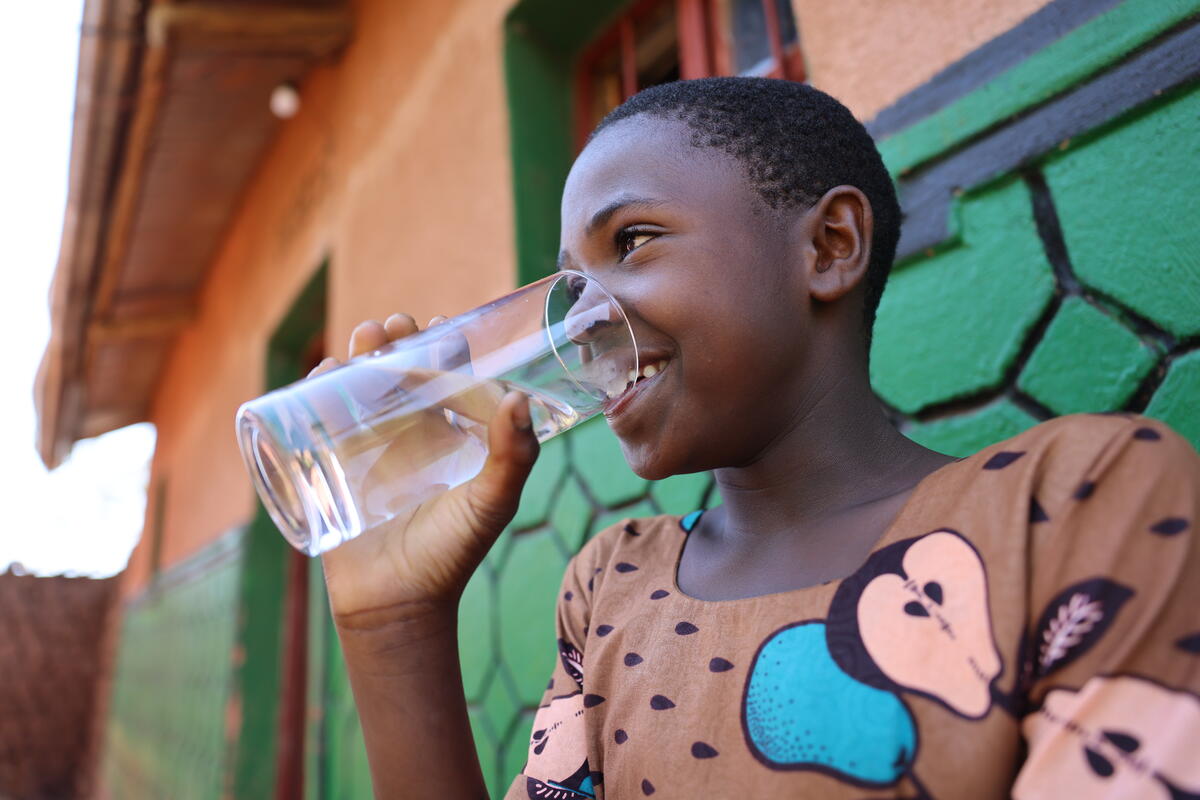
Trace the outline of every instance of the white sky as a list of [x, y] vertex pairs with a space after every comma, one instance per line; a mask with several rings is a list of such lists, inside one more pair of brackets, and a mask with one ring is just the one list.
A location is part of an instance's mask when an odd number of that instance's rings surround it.
[[0, 389], [0, 502], [6, 516], [0, 531], [0, 572], [16, 561], [31, 573], [106, 576], [122, 570], [142, 528], [149, 458], [155, 445], [152, 425], [138, 425], [78, 444], [65, 464], [48, 475], [34, 450], [35, 416], [32, 394], [35, 373], [49, 335], [48, 292], [58, 253], [66, 192], [82, 1], [78, 0], [41, 0], [6, 5], [4, 26], [0, 26], [0, 242], [5, 264], [0, 291], [0, 338], [7, 350]]

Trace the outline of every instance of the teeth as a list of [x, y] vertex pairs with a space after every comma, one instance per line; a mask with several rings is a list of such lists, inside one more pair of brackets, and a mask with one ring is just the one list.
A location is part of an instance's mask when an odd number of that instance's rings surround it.
[[668, 360], [664, 359], [656, 363], [652, 364], [648, 364], [642, 368], [640, 377], [646, 379], [650, 378], [663, 371]]

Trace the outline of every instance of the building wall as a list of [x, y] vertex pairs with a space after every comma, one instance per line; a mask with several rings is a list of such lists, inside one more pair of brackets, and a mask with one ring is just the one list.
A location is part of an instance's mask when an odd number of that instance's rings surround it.
[[[1057, 16], [1035, 18], [1057, 27], [1030, 53], [1020, 47], [1042, 29], [1022, 27], [999, 44], [1007, 66], [997, 74], [945, 80], [944, 66], [973, 65], [978, 46], [1014, 25], [1029, 26], [1040, 3], [906, 4], [904, 16], [864, 3], [840, 4], [836, 15], [819, 4], [795, 0], [812, 79], [868, 119], [910, 90], [917, 90], [878, 118], [906, 120], [877, 130], [908, 214], [903, 256], [881, 306], [873, 379], [899, 424], [915, 438], [946, 452], [964, 454], [1061, 412], [1123, 410], [1155, 413], [1200, 445], [1200, 420], [1191, 401], [1200, 387], [1194, 307], [1200, 294], [1200, 266], [1183, 255], [1200, 251], [1191, 229], [1115, 228], [1125, 219], [1149, 219], [1163, 203], [1187, 209], [1200, 186], [1177, 165], [1196, 162], [1199, 133], [1195, 74], [1133, 65], [1132, 53], [1177, 26], [1192, 31], [1200, 4], [1126, 0], [1066, 24]], [[463, 0], [456, 4], [361, 0], [355, 40], [339, 61], [315, 72], [302, 89], [304, 108], [285, 128], [246, 196], [204, 293], [200, 318], [179, 343], [153, 407], [160, 438], [154, 475], [166, 485], [159, 563], [170, 570], [194, 565], [224, 532], [249, 526], [255, 506], [232, 437], [236, 405], [262, 391], [267, 340], [322, 260], [330, 259], [327, 344], [337, 352], [356, 321], [402, 308], [421, 318], [465, 309], [512, 286], [523, 241], [514, 232], [512, 192], [530, 184], [530, 175], [510, 170], [509, 113], [501, 67], [508, 0]], [[545, 446], [517, 517], [466, 590], [460, 622], [465, 686], [485, 774], [495, 795], [523, 764], [533, 710], [553, 660], [553, 603], [564, 564], [591, 533], [626, 516], [689, 511], [718, 501], [707, 475], [678, 477], [651, 485], [630, 473], [604, 423], [594, 421]], [[313, 563], [307, 795], [312, 798], [370, 796], [361, 734], [320, 590], [319, 565]], [[127, 614], [122, 664], [146, 663], [138, 650], [153, 647], [151, 618], [186, 627], [186, 601], [165, 588], [156, 600], [134, 604]], [[199, 696], [224, 709], [234, 666], [215, 658]], [[145, 595], [155, 550], [147, 536], [131, 564], [126, 596]], [[118, 697], [130, 697], [138, 673], [129, 666], [117, 674]], [[159, 743], [139, 756], [148, 762], [171, 763], [171, 744]], [[249, 592], [212, 613], [244, 615]], [[920, 93], [922, 110], [904, 119], [904, 104]], [[1087, 4], [1057, 0], [1052, 9], [1077, 9]], [[1124, 216], [1114, 203], [1132, 203], [1137, 213]], [[177, 714], [165, 693], [159, 714]], [[1137, 274], [1123, 268], [1130, 261], [1148, 266]], [[129, 712], [116, 703], [113, 725]], [[1084, 101], [1056, 106], [1079, 91]]]
[[[327, 340], [331, 352], [340, 356], [354, 324], [403, 309], [423, 322], [435, 314], [463, 311], [511, 288], [514, 270], [504, 87], [500, 70], [504, 0], [465, 0], [459, 3], [397, 3], [386, 0], [363, 0], [355, 4], [357, 27], [352, 43], [336, 62], [312, 72], [301, 87], [302, 109], [286, 125], [247, 191], [201, 297], [198, 320], [179, 339], [154, 399], [152, 417], [159, 434], [151, 481], [166, 481], [163, 509], [149, 508], [147, 518], [162, 517], [161, 566], [173, 565], [254, 516], [254, 499], [232, 435], [236, 407], [263, 391], [265, 343], [305, 283], [327, 257], [331, 261]], [[132, 597], [147, 584], [152, 546], [148, 536], [134, 554], [123, 590]]]

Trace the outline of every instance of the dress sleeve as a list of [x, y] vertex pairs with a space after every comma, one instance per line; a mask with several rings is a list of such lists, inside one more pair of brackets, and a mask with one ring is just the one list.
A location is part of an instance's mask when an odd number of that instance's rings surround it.
[[589, 551], [586, 547], [569, 562], [560, 589], [556, 607], [556, 641], [545, 644], [555, 647], [558, 657], [536, 714], [530, 738], [526, 766], [513, 781], [505, 795], [506, 800], [553, 797], [569, 798], [594, 796], [587, 760], [587, 744], [583, 716], [587, 701], [583, 689], [583, 650], [588, 630], [593, 569]]
[[1021, 669], [1025, 703], [1021, 725], [1028, 753], [1015, 781], [1013, 796], [1019, 800], [1072, 797], [1177, 799], [1200, 796], [1200, 558], [1196, 527], [1200, 514], [1200, 458], [1190, 444], [1161, 423], [1136, 417], [1103, 426], [1104, 439], [1066, 441], [1046, 458], [1030, 513], [1031, 548], [1028, 635]]

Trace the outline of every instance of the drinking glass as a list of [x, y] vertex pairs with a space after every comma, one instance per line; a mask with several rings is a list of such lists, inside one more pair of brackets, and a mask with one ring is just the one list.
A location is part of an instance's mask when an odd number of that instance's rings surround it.
[[261, 500], [285, 538], [300, 551], [316, 556], [410, 509], [438, 493], [466, 482], [480, 471], [487, 453], [487, 426], [504, 394], [515, 389], [528, 395], [533, 431], [541, 442], [600, 412], [636, 379], [639, 368], [633, 330], [617, 301], [591, 276], [563, 270], [480, 307], [319, 374], [247, 402], [237, 411], [236, 428], [241, 453]]

